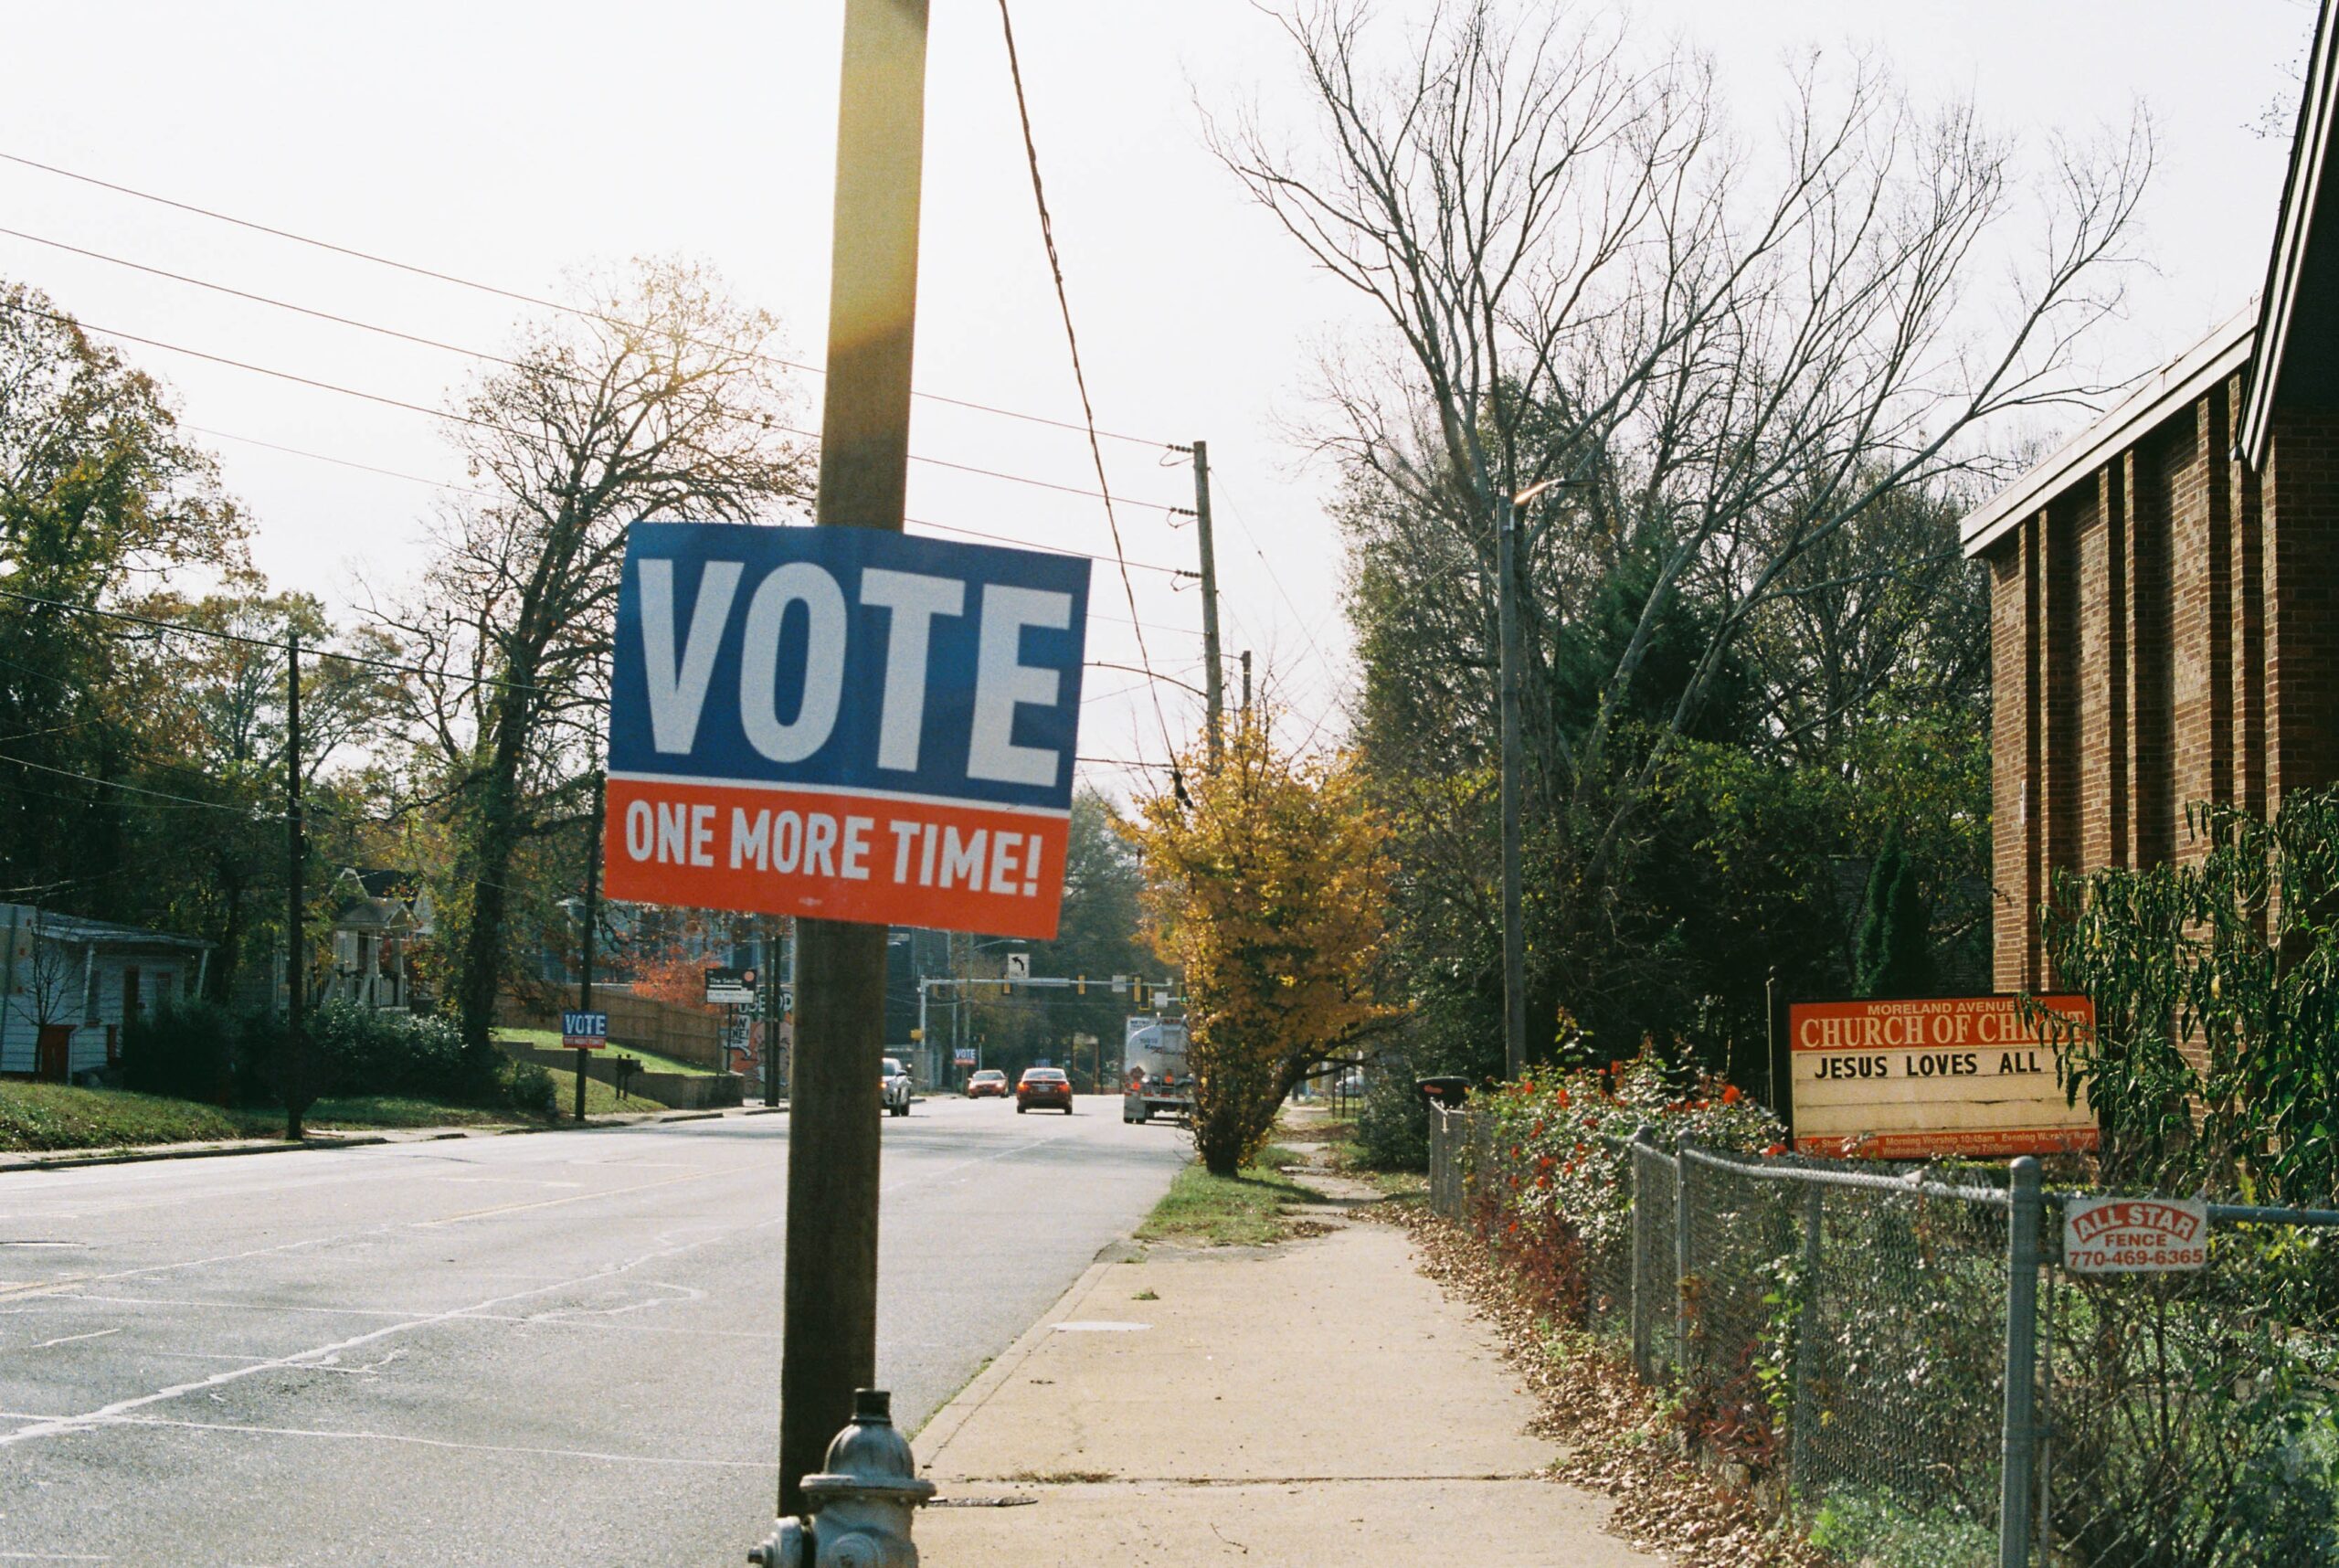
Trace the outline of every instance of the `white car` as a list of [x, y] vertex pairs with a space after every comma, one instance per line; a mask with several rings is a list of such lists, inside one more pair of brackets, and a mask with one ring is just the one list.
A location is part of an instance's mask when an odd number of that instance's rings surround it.
[[892, 1057], [884, 1057], [882, 1062], [881, 1081], [883, 1105], [889, 1115], [905, 1117], [910, 1113], [913, 1087], [913, 1079], [900, 1060]]

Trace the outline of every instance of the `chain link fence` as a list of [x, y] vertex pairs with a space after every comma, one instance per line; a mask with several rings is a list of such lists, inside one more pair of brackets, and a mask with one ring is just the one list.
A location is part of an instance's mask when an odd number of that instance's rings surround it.
[[1538, 1215], [1504, 1201], [1522, 1185], [1484, 1118], [1459, 1111], [1433, 1118], [1431, 1202], [1435, 1212], [1501, 1241], [1504, 1265], [1529, 1274], [1544, 1299], [1672, 1396], [1684, 1429], [1708, 1458], [1737, 1467], [1841, 1561], [1880, 1568], [2339, 1568], [2339, 1213], [2211, 1206], [2210, 1266], [2184, 1274], [2080, 1276], [2060, 1266], [2060, 1194], [2038, 1191], [2035, 1165], [2006, 1184], [1874, 1164], [1724, 1156], [1694, 1146], [1602, 1140], [1615, 1214]]

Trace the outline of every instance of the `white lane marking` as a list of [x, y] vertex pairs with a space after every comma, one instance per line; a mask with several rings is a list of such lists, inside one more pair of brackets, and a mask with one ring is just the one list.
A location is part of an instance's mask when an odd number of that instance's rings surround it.
[[557, 1308], [527, 1318], [528, 1322], [556, 1322], [593, 1318], [615, 1318], [660, 1307], [706, 1298], [706, 1292], [698, 1288], [664, 1282], [644, 1281], [644, 1285], [651, 1288], [676, 1292], [671, 1296], [649, 1298], [619, 1307], [598, 1308]]
[[584, 1274], [566, 1281], [485, 1299], [466, 1308], [451, 1308], [403, 1321], [326, 1345], [216, 1373], [210, 1377], [120, 1400], [77, 1416], [31, 1424], [0, 1435], [0, 1448], [37, 1438], [112, 1423], [134, 1411], [190, 1393], [215, 1390], [262, 1372], [307, 1367], [321, 1360], [418, 1328], [427, 1328], [559, 1290], [616, 1277], [634, 1269], [740, 1234], [783, 1223], [784, 1216], [645, 1254], [630, 1261]]
[[778, 1461], [721, 1459], [683, 1456], [623, 1454], [587, 1450], [475, 1443], [365, 1430], [302, 1429], [248, 1425], [207, 1423], [157, 1417], [128, 1416], [119, 1418], [113, 1425], [279, 1436], [392, 1443], [467, 1452], [602, 1461], [635, 1465], [665, 1465], [777, 1472]]
[[[217, 1389], [259, 1372], [308, 1366], [319, 1360], [411, 1330], [485, 1316], [491, 1308], [616, 1277], [645, 1265], [750, 1232], [785, 1224], [783, 1214], [750, 1224], [732, 1228], [568, 1279], [397, 1322], [327, 1345], [238, 1367], [204, 1379], [121, 1400], [76, 1416], [42, 1419], [0, 1436], [0, 1448], [40, 1437], [105, 1425], [125, 1424], [131, 1412], [190, 1393]], [[977, 1165], [993, 1162], [1059, 1141], [1061, 1133], [1039, 1138], [932, 1171], [915, 1172], [880, 1189], [890, 1192]], [[384, 1225], [361, 1234], [376, 1234], [433, 1226], [487, 1213], [552, 1206], [597, 1196], [614, 1196], [698, 1178], [682, 1177], [541, 1203], [520, 1204], [439, 1221]], [[157, 1266], [93, 1278], [119, 1278], [195, 1266], [204, 1261], [229, 1261], [323, 1245], [340, 1237], [320, 1237], [213, 1259]], [[60, 1280], [48, 1288], [82, 1282]], [[717, 1169], [703, 1173], [709, 1176], [728, 1173]], [[565, 1319], [560, 1326], [584, 1326]]]
[[277, 1255], [390, 1234], [401, 1231], [430, 1228], [497, 1214], [627, 1194], [688, 1180], [735, 1173], [725, 1168], [704, 1171], [701, 1177], [679, 1177], [554, 1199], [470, 1211], [431, 1221], [404, 1221], [232, 1253], [105, 1273], [61, 1276], [50, 1280], [0, 1287], [0, 1298], [51, 1294], [76, 1286], [85, 1286]]
[[69, 1343], [106, 1337], [122, 1331], [120, 1327], [61, 1337], [40, 1342], [26, 1348], [32, 1350], [41, 1350]]

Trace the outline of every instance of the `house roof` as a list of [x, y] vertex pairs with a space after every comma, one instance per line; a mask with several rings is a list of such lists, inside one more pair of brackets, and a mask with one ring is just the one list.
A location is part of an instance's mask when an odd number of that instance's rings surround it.
[[2173, 360], [2099, 419], [2076, 435], [1962, 521], [1964, 553], [1970, 556], [1982, 552], [2017, 523], [2043, 506], [2248, 361], [2257, 337], [2258, 310], [2255, 302]]
[[2264, 465], [2274, 407], [2286, 402], [2339, 409], [2339, 181], [2325, 179], [2339, 111], [2339, 0], [2322, 0], [2264, 287], [2250, 305], [2171, 363], [2137, 391], [1964, 519], [1962, 532], [1966, 555], [1975, 555], [2223, 377], [2247, 366], [2246, 394], [2236, 421], [2236, 453], [2254, 470]]
[[2334, 232], [2330, 209], [2339, 199], [2327, 175], [2339, 98], [2339, 27], [2334, 27], [2334, 0], [2325, 0], [2320, 8], [2264, 289], [2262, 322], [2251, 360], [2249, 392], [2238, 423], [2238, 448], [2251, 468], [2263, 467], [2274, 405], [2285, 397], [2302, 397], [2323, 407], [2339, 404], [2339, 367], [2332, 359], [2339, 350], [2339, 233]]
[[40, 910], [28, 906], [13, 906], [25, 923], [36, 923], [40, 937], [70, 944], [123, 950], [162, 950], [196, 952], [213, 948], [216, 944], [205, 938]]

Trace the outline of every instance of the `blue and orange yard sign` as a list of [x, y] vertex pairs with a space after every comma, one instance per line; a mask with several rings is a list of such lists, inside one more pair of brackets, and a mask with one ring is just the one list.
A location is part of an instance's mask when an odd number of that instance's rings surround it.
[[1074, 768], [1090, 562], [1079, 557], [959, 545], [871, 529], [641, 524], [632, 528], [620, 590], [609, 733], [605, 885], [614, 898], [1050, 938], [1057, 929]]

